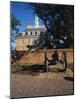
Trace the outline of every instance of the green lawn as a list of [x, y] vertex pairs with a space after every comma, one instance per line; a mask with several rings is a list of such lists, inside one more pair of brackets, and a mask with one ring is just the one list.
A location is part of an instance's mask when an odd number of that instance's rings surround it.
[[72, 64], [68, 64], [68, 68], [72, 70], [73, 73], [74, 71], [74, 65]]
[[[12, 73], [16, 72], [27, 71], [39, 72], [41, 70], [46, 71], [46, 68], [44, 64], [11, 64], [11, 71]], [[68, 68], [72, 70], [72, 73], [74, 69], [73, 64], [68, 64]]]
[[11, 72], [15, 72], [26, 71], [26, 70], [38, 72], [40, 70], [45, 70], [45, 65], [43, 64], [33, 64], [35, 65], [31, 64], [23, 64], [25, 65], [21, 64], [22, 65], [16, 64], [12, 64], [11, 67]]

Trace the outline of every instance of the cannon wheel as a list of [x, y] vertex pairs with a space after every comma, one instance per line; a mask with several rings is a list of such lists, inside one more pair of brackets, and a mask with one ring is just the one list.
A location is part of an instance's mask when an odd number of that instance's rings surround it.
[[45, 62], [46, 69], [48, 73], [48, 63], [49, 63], [47, 59]]
[[63, 60], [62, 66], [64, 71], [66, 71], [67, 65], [67, 60]]

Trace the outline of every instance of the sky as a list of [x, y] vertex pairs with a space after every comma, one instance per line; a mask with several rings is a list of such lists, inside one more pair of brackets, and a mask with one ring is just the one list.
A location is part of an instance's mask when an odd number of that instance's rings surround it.
[[[35, 15], [33, 10], [28, 8], [29, 7], [29, 3], [23, 2], [11, 2], [11, 13], [13, 13], [16, 17], [18, 19], [21, 21], [21, 25], [19, 27], [20, 32], [24, 31], [26, 27], [26, 26], [29, 22], [31, 25], [34, 25], [34, 21]], [[39, 18], [39, 22], [41, 26], [41, 22], [42, 22]]]
[[[11, 7], [10, 5], [11, 9], [10, 11], [12, 11], [10, 13], [12, 14], [13, 13], [16, 17], [19, 21], [20, 19], [21, 24], [19, 27], [18, 25], [19, 33], [23, 32], [26, 28], [26, 26], [28, 23], [32, 25], [34, 25], [34, 20], [36, 15], [35, 15], [33, 10], [31, 9], [29, 9], [29, 3], [23, 2], [19, 2], [11, 1]], [[10, 44], [12, 45], [15, 50], [16, 46], [16, 42], [14, 42]], [[42, 20], [40, 18], [39, 20], [39, 24], [41, 25], [42, 24]]]

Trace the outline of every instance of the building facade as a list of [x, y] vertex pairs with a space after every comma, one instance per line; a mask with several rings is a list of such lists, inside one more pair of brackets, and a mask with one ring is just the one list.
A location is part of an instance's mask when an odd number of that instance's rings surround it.
[[39, 21], [37, 16], [35, 16], [35, 21], [34, 26], [33, 26], [29, 24], [27, 26], [25, 30], [25, 31], [22, 32], [21, 35], [16, 38], [16, 50], [20, 51], [24, 50], [28, 50], [28, 46], [34, 46], [40, 43], [41, 42], [45, 41], [44, 40], [46, 29], [45, 25], [44, 24], [43, 22], [42, 25], [39, 25]]

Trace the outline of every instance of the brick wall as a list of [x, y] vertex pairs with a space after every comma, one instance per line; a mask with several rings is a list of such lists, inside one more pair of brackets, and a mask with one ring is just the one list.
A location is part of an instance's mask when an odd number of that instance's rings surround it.
[[[45, 59], [45, 50], [40, 50], [36, 52], [31, 52], [27, 54], [24, 54], [24, 56], [22, 56], [22, 58], [15, 63], [22, 64], [40, 64], [44, 63]], [[65, 51], [66, 51], [66, 54], [68, 63], [73, 63], [73, 49], [57, 49], [59, 57], [60, 60], [62, 56], [62, 52]], [[47, 50], [47, 56], [50, 61], [52, 58], [51, 59], [53, 52], [56, 50], [54, 49], [50, 49], [52, 50]]]
[[33, 41], [39, 39], [37, 40], [41, 39], [41, 40], [45, 38], [45, 36], [40, 36], [30, 35], [32, 36], [28, 36], [22, 37], [24, 36], [18, 37], [16, 39], [16, 50], [20, 51], [24, 50], [28, 50], [27, 45], [32, 45]]

